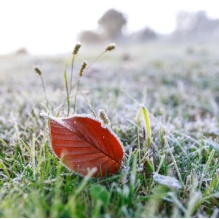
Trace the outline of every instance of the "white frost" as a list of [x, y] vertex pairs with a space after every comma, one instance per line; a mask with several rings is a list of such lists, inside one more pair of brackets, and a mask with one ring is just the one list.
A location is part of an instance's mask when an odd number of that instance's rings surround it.
[[153, 176], [154, 181], [155, 181], [160, 184], [163, 185], [167, 186], [167, 187], [176, 189], [180, 189], [182, 188], [181, 185], [177, 179], [173, 177], [167, 176], [162, 175], [157, 173], [154, 173]]

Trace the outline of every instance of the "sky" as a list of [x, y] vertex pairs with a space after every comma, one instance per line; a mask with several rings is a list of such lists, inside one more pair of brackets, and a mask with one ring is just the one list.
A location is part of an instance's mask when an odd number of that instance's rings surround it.
[[175, 18], [178, 10], [192, 11], [205, 10], [210, 18], [219, 18], [219, 0], [0, 0], [0, 54], [5, 54], [13, 52], [20, 48], [25, 47], [31, 54], [52, 54], [63, 53], [71, 51], [77, 41], [77, 36], [80, 31], [85, 30], [97, 30], [97, 20], [102, 16], [104, 12], [111, 8], [116, 9], [124, 13], [128, 20], [128, 24], [126, 29], [127, 33], [139, 30], [144, 27], [148, 26], [157, 31], [164, 34], [171, 33], [175, 28]]

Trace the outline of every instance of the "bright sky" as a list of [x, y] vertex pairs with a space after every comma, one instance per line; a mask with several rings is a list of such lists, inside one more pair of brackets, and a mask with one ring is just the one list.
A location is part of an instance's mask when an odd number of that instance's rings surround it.
[[142, 28], [148, 26], [161, 33], [169, 33], [173, 31], [175, 27], [175, 18], [177, 11], [182, 10], [193, 11], [202, 10], [206, 10], [209, 16], [215, 18], [219, 17], [218, 11], [219, 5], [219, 0], [0, 0], [0, 54], [10, 53], [19, 48], [24, 47], [32, 53], [43, 54], [53, 54], [71, 51], [76, 41], [76, 36], [81, 30], [92, 29], [97, 29], [97, 21], [105, 11], [111, 8], [117, 9], [124, 13], [128, 19], [127, 31], [131, 32]]

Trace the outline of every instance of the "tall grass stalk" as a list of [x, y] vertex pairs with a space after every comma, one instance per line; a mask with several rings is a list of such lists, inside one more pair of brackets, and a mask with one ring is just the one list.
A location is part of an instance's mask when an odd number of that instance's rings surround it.
[[66, 90], [66, 94], [67, 106], [67, 118], [69, 116], [70, 112], [70, 108], [71, 104], [69, 92], [68, 78], [67, 73], [67, 66], [64, 72], [64, 81]]
[[[115, 44], [109, 44], [102, 53], [99, 54], [91, 63], [87, 68], [87, 62], [85, 61], [83, 62], [79, 72], [79, 76], [76, 82], [73, 85], [73, 75], [74, 61], [77, 54], [81, 46], [82, 45], [78, 43], [75, 47], [73, 52], [73, 56], [70, 60], [66, 65], [64, 72], [64, 80], [66, 92], [67, 111], [67, 116], [71, 115], [70, 114], [71, 102], [71, 95], [73, 91], [74, 87], [76, 91], [74, 97], [74, 99], [73, 112], [76, 113], [77, 103], [77, 97], [80, 81], [80, 79], [83, 75], [85, 71], [85, 69], [87, 70], [103, 55], [107, 52], [111, 51], [115, 49]], [[68, 81], [67, 69], [70, 63], [71, 63], [71, 70], [70, 81]], [[61, 110], [62, 106], [60, 109]]]
[[48, 107], [49, 109], [49, 103], [47, 95], [46, 89], [42, 75], [42, 71], [40, 70], [39, 66], [35, 66], [34, 69], [36, 73], [40, 76], [41, 82], [45, 96], [47, 109]]
[[73, 56], [71, 62], [71, 70], [70, 85], [70, 94], [72, 92], [73, 86], [73, 73], [74, 65], [74, 61], [78, 53], [80, 48], [81, 48], [81, 44], [79, 43], [77, 43], [74, 48], [73, 52], [72, 53]]
[[81, 76], [82, 77], [87, 66], [87, 62], [85, 61], [83, 61], [83, 62], [80, 69], [79, 74], [78, 81], [77, 79], [76, 86], [76, 92], [74, 98], [74, 105], [73, 110], [74, 108], [74, 113], [76, 113], [77, 103], [77, 97], [79, 86]]

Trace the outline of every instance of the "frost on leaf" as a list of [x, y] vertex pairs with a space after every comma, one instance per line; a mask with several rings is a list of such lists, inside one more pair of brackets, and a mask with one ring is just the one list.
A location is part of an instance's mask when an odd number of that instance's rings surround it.
[[71, 170], [81, 175], [87, 175], [89, 169], [97, 168], [94, 177], [101, 177], [113, 174], [120, 169], [121, 164], [124, 152], [123, 153], [123, 148], [121, 143], [117, 137], [110, 129], [102, 127], [102, 123], [100, 121], [85, 115], [77, 115], [67, 118], [57, 118], [48, 116], [49, 133], [50, 143], [51, 141], [51, 147], [55, 154], [63, 163], [66, 166]]

